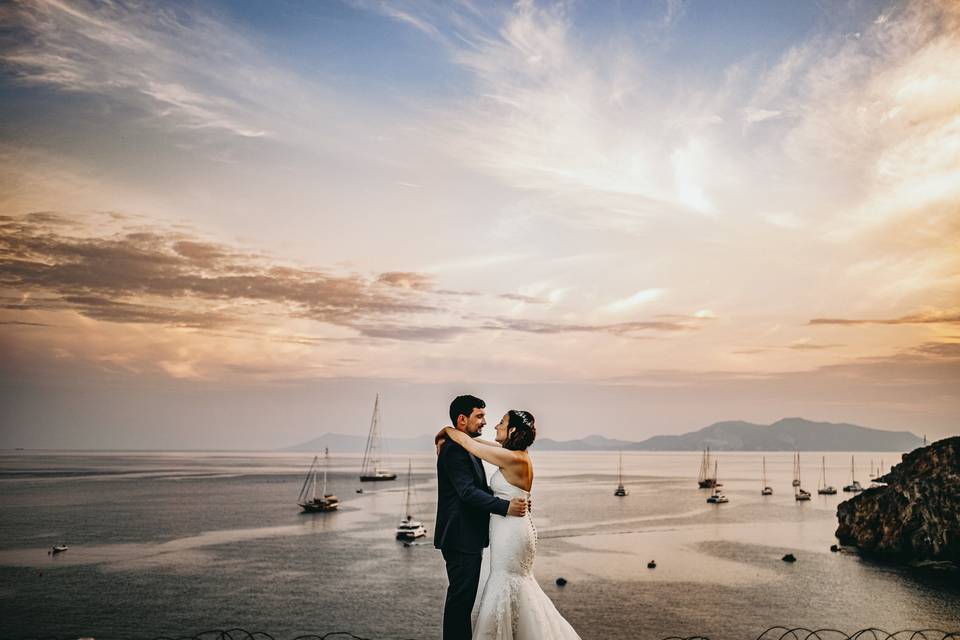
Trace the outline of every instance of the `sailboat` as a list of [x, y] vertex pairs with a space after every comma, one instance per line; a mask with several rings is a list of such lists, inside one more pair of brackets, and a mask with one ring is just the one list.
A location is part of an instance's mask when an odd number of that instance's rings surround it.
[[[883, 474], [883, 460], [881, 460], [879, 464], [876, 468], [876, 472], [871, 474], [871, 479], [870, 488], [874, 488], [879, 487], [885, 484], [879, 480]], [[872, 459], [871, 461], [871, 470], [872, 468]]]
[[325, 449], [323, 469], [323, 478], [321, 488], [320, 497], [317, 497], [317, 478], [320, 466], [318, 455], [314, 458], [298, 497], [298, 504], [304, 512], [327, 512], [336, 510], [339, 506], [339, 499], [334, 495], [327, 493], [327, 471], [329, 455], [328, 449]]
[[408, 461], [407, 485], [406, 489], [405, 510], [405, 516], [400, 522], [396, 531], [396, 540], [411, 541], [426, 536], [427, 530], [420, 521], [413, 519], [411, 507], [412, 469], [412, 461]]
[[699, 488], [714, 488], [716, 485], [716, 476], [710, 477], [710, 452], [708, 446], [704, 451], [698, 479], [698, 484]]
[[620, 497], [624, 497], [628, 495], [628, 492], [625, 488], [622, 481], [622, 452], [619, 452], [618, 479], [618, 484], [617, 488], [614, 493], [614, 495]]
[[765, 459], [765, 455], [762, 459], [762, 482], [763, 486], [761, 494], [765, 496], [774, 494], [772, 487], [767, 484], [766, 470]]
[[806, 491], [801, 487], [800, 474], [800, 460], [799, 451], [797, 451], [795, 455], [795, 476], [793, 481], [793, 485], [795, 488], [795, 501], [807, 501], [811, 499], [811, 493]]
[[859, 492], [864, 490], [860, 484], [855, 478], [855, 467], [854, 456], [851, 456], [851, 483], [843, 487], [843, 492]]
[[380, 453], [381, 437], [379, 427], [380, 414], [379, 401], [379, 394], [376, 394], [370, 429], [365, 449], [360, 476], [361, 482], [395, 480], [397, 476], [387, 470], [380, 468]]
[[818, 485], [818, 495], [835, 495], [838, 491], [832, 486], [827, 484], [825, 474], [825, 455], [822, 458], [820, 483]]
[[717, 482], [718, 475], [717, 470], [717, 460], [714, 460], [714, 467], [713, 480], [714, 482], [712, 494], [706, 500], [707, 503], [716, 504], [720, 504], [729, 502], [728, 498], [720, 491], [721, 484]]

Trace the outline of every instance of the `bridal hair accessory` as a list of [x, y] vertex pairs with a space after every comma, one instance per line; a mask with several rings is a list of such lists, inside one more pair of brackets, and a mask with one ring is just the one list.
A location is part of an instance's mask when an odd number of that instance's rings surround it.
[[512, 409], [508, 411], [508, 429], [513, 429], [503, 444], [504, 448], [515, 450], [524, 450], [534, 442], [536, 435], [535, 418], [530, 412], [521, 410], [514, 410]]
[[529, 429], [535, 429], [533, 416], [529, 412], [520, 410], [511, 410], [521, 421], [524, 426]]

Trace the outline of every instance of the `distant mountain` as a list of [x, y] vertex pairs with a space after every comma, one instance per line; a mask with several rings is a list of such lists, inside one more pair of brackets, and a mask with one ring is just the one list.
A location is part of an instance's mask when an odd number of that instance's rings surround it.
[[[784, 418], [770, 425], [764, 425], [741, 421], [718, 422], [697, 431], [675, 436], [655, 436], [640, 442], [613, 439], [598, 435], [591, 435], [577, 440], [559, 441], [548, 438], [538, 438], [534, 446], [534, 451], [614, 451], [618, 450], [679, 451], [701, 450], [708, 446], [715, 451], [890, 451], [910, 451], [922, 445], [922, 438], [905, 431], [893, 432], [844, 423], [815, 422], [799, 418]], [[308, 442], [283, 449], [283, 451], [322, 452], [325, 446], [338, 453], [358, 453], [364, 450], [367, 437], [329, 433]], [[409, 438], [383, 438], [383, 451], [388, 454], [433, 451], [433, 435]]]
[[[281, 449], [282, 451], [295, 452], [322, 452], [326, 446], [334, 453], [362, 453], [366, 445], [367, 435], [362, 436], [328, 433], [304, 443]], [[381, 449], [387, 455], [399, 453], [421, 453], [434, 451], [432, 434], [418, 437], [406, 438], [383, 438]]]
[[537, 451], [603, 451], [635, 449], [638, 443], [634, 442], [608, 438], [598, 435], [591, 435], [581, 439], [568, 441], [559, 441], [548, 438], [537, 438], [533, 448]]
[[632, 448], [639, 450], [672, 451], [700, 450], [708, 446], [715, 451], [776, 451], [789, 450], [812, 451], [909, 451], [922, 445], [922, 439], [908, 432], [902, 431], [893, 432], [844, 423], [815, 422], [799, 418], [784, 418], [770, 425], [763, 425], [740, 421], [729, 421], [715, 423], [698, 431], [676, 436], [656, 436], [638, 443]]

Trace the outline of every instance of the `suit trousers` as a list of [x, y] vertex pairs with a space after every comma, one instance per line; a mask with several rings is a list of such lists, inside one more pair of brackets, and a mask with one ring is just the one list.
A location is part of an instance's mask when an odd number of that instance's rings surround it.
[[443, 615], [443, 640], [470, 640], [472, 635], [471, 616], [477, 593], [482, 561], [482, 552], [468, 553], [445, 549], [441, 551], [445, 561], [448, 580], [448, 586]]

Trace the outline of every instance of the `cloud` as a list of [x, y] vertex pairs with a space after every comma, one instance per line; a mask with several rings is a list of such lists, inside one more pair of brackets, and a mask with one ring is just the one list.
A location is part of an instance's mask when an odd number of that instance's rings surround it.
[[778, 110], [772, 110], [750, 107], [746, 107], [743, 111], [744, 121], [750, 124], [761, 122], [777, 118], [783, 115], [783, 112]]
[[818, 318], [809, 320], [808, 324], [813, 325], [862, 325], [869, 324], [892, 325], [931, 324], [953, 324], [960, 323], [960, 311], [950, 310], [929, 309], [894, 318], [855, 319], [835, 318]]
[[939, 359], [956, 359], [960, 360], [960, 342], [927, 342], [910, 349], [913, 353], [930, 358]]
[[845, 345], [826, 343], [822, 344], [807, 342], [799, 342], [788, 345], [776, 346], [767, 346], [736, 350], [732, 353], [750, 355], [768, 353], [772, 351], [790, 350], [791, 351], [820, 351], [842, 347]]
[[0, 321], [0, 325], [26, 326], [39, 327], [49, 327], [54, 325], [46, 323], [33, 322], [25, 321]]
[[[250, 90], [251, 82], [262, 85], [267, 76], [255, 76], [245, 62], [258, 57], [255, 50], [221, 23], [199, 12], [185, 12], [153, 6], [49, 0], [9, 3], [0, 15], [18, 37], [6, 38], [0, 51], [0, 60], [23, 83], [103, 96], [151, 114], [158, 121], [172, 121], [182, 128], [219, 130], [240, 137], [259, 137], [268, 133], [259, 123], [267, 121], [267, 104], [257, 100]], [[251, 110], [251, 99], [259, 104]]]
[[[446, 154], [453, 153], [462, 164], [496, 177], [509, 186], [538, 193], [564, 196], [564, 202], [607, 194], [624, 210], [637, 210], [639, 199], [649, 200], [649, 207], [709, 212], [713, 209], [705, 182], [709, 162], [700, 152], [705, 142], [688, 136], [683, 127], [666, 130], [661, 124], [669, 118], [711, 126], [724, 122], [718, 114], [677, 110], [653, 100], [638, 61], [642, 56], [625, 34], [659, 34], [671, 30], [683, 14], [683, 7], [677, 2], [667, 2], [663, 17], [644, 25], [633, 24], [593, 46], [578, 36], [574, 7], [563, 3], [518, 2], [511, 6], [459, 4], [436, 5], [411, 2], [397, 15], [379, 5], [360, 5], [432, 35], [452, 63], [466, 73], [470, 83], [463, 98], [439, 105], [426, 114], [437, 149]], [[673, 165], [664, 165], [661, 159], [675, 153]]]
[[506, 293], [498, 295], [499, 298], [512, 301], [530, 304], [545, 304], [549, 301], [544, 299], [526, 295], [513, 293]]
[[404, 272], [389, 272], [381, 274], [376, 281], [392, 287], [396, 287], [405, 289], [428, 290], [432, 288], [432, 279], [428, 276], [420, 273]]
[[473, 331], [469, 327], [461, 326], [419, 326], [387, 324], [379, 325], [359, 325], [354, 327], [364, 335], [373, 338], [380, 338], [401, 341], [434, 342], [446, 342]]
[[[106, 229], [93, 223], [87, 228], [68, 223], [63, 215], [49, 212], [41, 216], [5, 217], [0, 221], [0, 288], [18, 294], [4, 298], [0, 307], [18, 312], [70, 310], [95, 321], [159, 325], [224, 333], [260, 322], [262, 335], [270, 337], [270, 316], [309, 320], [351, 330], [372, 338], [434, 342], [448, 340], [472, 332], [490, 330], [542, 334], [595, 332], [628, 337], [645, 331], [680, 331], [696, 329], [703, 318], [674, 315], [670, 319], [603, 324], [550, 322], [519, 318], [474, 319], [469, 311], [452, 306], [447, 298], [484, 296], [479, 292], [436, 289], [430, 274], [394, 270], [371, 277], [277, 264], [269, 257], [191, 236], [183, 232], [140, 224], [134, 229]], [[533, 304], [545, 304], [545, 299], [507, 292], [489, 297]], [[632, 297], [637, 305], [640, 297], [654, 299], [659, 290], [648, 290]], [[303, 336], [292, 340], [299, 343], [310, 340]], [[402, 324], [390, 318], [404, 318]]]
[[[258, 255], [191, 238], [182, 233], [158, 229], [119, 232], [106, 236], [57, 233], [61, 220], [51, 213], [42, 218], [30, 217], [0, 221], [0, 286], [22, 293], [38, 294], [28, 300], [6, 306], [15, 309], [71, 309], [91, 319], [118, 322], [133, 322], [204, 328], [236, 325], [245, 316], [241, 306], [253, 304], [275, 305], [290, 315], [347, 327], [382, 316], [435, 311], [435, 306], [418, 294], [430, 278], [416, 274], [385, 274], [375, 281], [356, 275], [337, 275], [322, 271], [270, 264]], [[398, 294], [376, 286], [377, 282], [401, 289]]]
[[671, 332], [695, 330], [700, 326], [691, 320], [687, 322], [675, 321], [639, 321], [605, 324], [590, 324], [556, 323], [522, 319], [504, 318], [496, 318], [484, 326], [485, 329], [498, 331], [507, 330], [525, 333], [540, 334], [585, 333], [605, 333], [620, 336], [634, 336], [641, 333], [653, 331], [658, 332]]
[[659, 299], [665, 291], [663, 288], [648, 288], [637, 292], [626, 298], [612, 302], [604, 307], [608, 311], [617, 313], [629, 310], [646, 303]]

